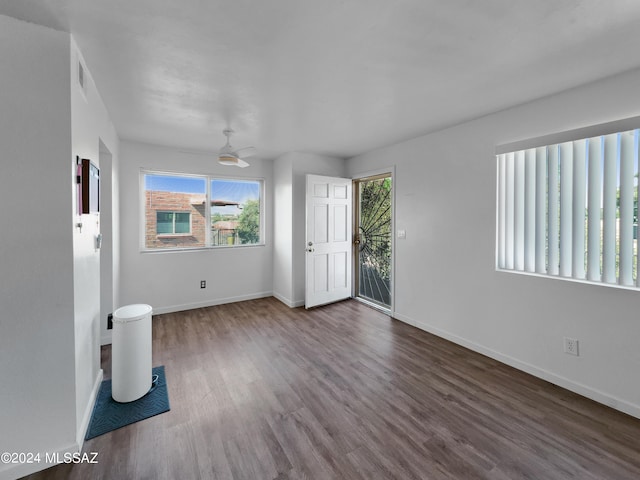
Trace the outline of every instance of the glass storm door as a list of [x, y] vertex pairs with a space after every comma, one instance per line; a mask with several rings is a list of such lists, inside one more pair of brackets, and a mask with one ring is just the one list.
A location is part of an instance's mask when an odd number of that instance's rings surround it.
[[356, 200], [356, 218], [357, 232], [355, 238], [355, 262], [356, 283], [355, 288], [357, 297], [386, 309], [391, 309], [391, 271], [392, 225], [392, 179], [390, 174], [382, 175], [355, 180], [354, 185], [354, 193]]

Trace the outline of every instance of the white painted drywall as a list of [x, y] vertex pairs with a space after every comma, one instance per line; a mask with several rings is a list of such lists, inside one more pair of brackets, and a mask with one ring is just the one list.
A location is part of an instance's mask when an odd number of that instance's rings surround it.
[[[121, 304], [120, 299], [120, 289], [121, 269], [120, 252], [121, 248], [120, 225], [120, 190], [119, 183], [120, 155], [118, 150], [118, 157], [112, 155], [111, 168], [111, 187], [112, 235], [112, 289], [112, 312]], [[111, 339], [111, 330], [106, 330], [105, 318], [101, 319], [102, 340], [101, 344], [110, 343]], [[117, 147], [120, 148], [120, 142]]]
[[[143, 303], [151, 305], [156, 313], [175, 311], [272, 295], [273, 275], [273, 161], [256, 158], [250, 160], [251, 166], [243, 169], [218, 164], [215, 153], [189, 152], [123, 140], [120, 147], [119, 183], [120, 189], [120, 266], [120, 304]], [[262, 178], [265, 182], [265, 245], [257, 246], [166, 252], [141, 252], [140, 244], [141, 220], [140, 173], [142, 168], [154, 170], [198, 174], [211, 174], [234, 178]], [[208, 288], [200, 289], [200, 280], [206, 280]]]
[[100, 175], [100, 232], [102, 236], [102, 245], [100, 249], [100, 345], [111, 344], [111, 336], [112, 330], [107, 330], [108, 320], [108, 315], [114, 311], [114, 244], [120, 244], [114, 236], [114, 216], [113, 202], [114, 198], [113, 171], [113, 156], [104, 143], [100, 140], [99, 153]]
[[45, 453], [76, 451], [81, 447], [101, 377], [99, 343], [100, 263], [94, 240], [99, 228], [99, 215], [78, 215], [76, 208], [76, 155], [91, 159], [97, 164], [100, 138], [116, 152], [119, 140], [86, 69], [86, 78], [90, 85], [85, 99], [74, 82], [79, 54], [74, 41], [68, 34], [0, 16], [0, 60], [5, 67], [0, 82], [0, 123], [0, 154], [4, 160], [0, 199], [6, 219], [12, 226], [3, 236], [0, 245], [1, 269], [0, 368], [0, 450], [11, 452], [41, 452], [42, 463], [0, 465], [0, 478], [15, 478], [47, 467]]
[[293, 294], [293, 260], [292, 256], [293, 214], [293, 159], [294, 153], [288, 153], [274, 160], [274, 223], [277, 227], [274, 231], [273, 266], [273, 295], [281, 301], [291, 307], [294, 307]]
[[[69, 85], [69, 36], [47, 28], [0, 16], [0, 136], [0, 209], [4, 226], [0, 240], [0, 452], [54, 452], [74, 447], [76, 443], [76, 405], [73, 282], [72, 196], [70, 100]], [[0, 464], [0, 478], [14, 478], [33, 471], [33, 465]]]
[[[637, 345], [640, 335], [639, 292], [495, 271], [495, 207], [496, 173], [494, 151], [496, 145], [639, 115], [640, 105], [636, 100], [640, 71], [634, 71], [405, 142], [350, 159], [347, 164], [349, 174], [395, 164], [396, 229], [406, 230], [406, 238], [395, 241], [395, 314], [397, 318], [442, 336], [636, 416], [640, 416], [640, 383], [636, 380], [640, 366], [640, 350]], [[563, 353], [563, 336], [580, 339], [580, 357], [574, 357]]]
[[[100, 251], [96, 246], [96, 237], [100, 232], [101, 214], [93, 214], [77, 215], [76, 198], [76, 189], [72, 188], [73, 199], [68, 210], [74, 220], [74, 225], [81, 223], [82, 227], [73, 227], [74, 269], [74, 305], [76, 385], [76, 415], [78, 444], [82, 444], [101, 377], [100, 358], [101, 328], [106, 330], [106, 317], [101, 322], [100, 313], [101, 296], [100, 287]], [[87, 66], [72, 36], [70, 46], [71, 133], [72, 157], [69, 161], [69, 170], [72, 175], [76, 172], [76, 157], [89, 159], [100, 168], [100, 142], [112, 153], [111, 163], [117, 162], [119, 139]], [[85, 91], [83, 94], [77, 79], [78, 61], [84, 65]], [[106, 168], [104, 172], [105, 178], [109, 173]]]

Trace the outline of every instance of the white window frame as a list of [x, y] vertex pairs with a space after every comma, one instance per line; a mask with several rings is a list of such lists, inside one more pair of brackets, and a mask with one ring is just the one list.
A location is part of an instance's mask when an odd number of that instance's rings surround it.
[[[640, 187], [634, 179], [640, 170], [640, 116], [618, 121], [502, 145], [496, 147], [496, 238], [495, 267], [497, 271], [546, 277], [640, 291], [640, 257], [637, 246], [634, 254], [634, 197]], [[631, 278], [636, 269], [636, 279]]]
[[[266, 180], [261, 177], [252, 177], [232, 176], [213, 174], [206, 174], [188, 173], [180, 171], [160, 170], [142, 168], [139, 174], [139, 247], [141, 253], [161, 253], [184, 252], [208, 250], [239, 249], [245, 248], [264, 247], [266, 243]], [[205, 246], [190, 247], [147, 248], [145, 243], [146, 223], [145, 175], [155, 175], [174, 176], [192, 178], [199, 178], [205, 180]], [[211, 245], [211, 181], [215, 179], [245, 182], [249, 181], [258, 182], [260, 186], [260, 225], [259, 229], [260, 235], [260, 241], [252, 244]], [[190, 235], [193, 235], [192, 219], [190, 214]], [[187, 234], [163, 235], [162, 236], [182, 236]]]

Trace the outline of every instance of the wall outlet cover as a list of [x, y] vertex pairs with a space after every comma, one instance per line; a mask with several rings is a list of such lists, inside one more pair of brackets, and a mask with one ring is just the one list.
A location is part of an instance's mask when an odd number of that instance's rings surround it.
[[564, 352], [571, 355], [579, 356], [579, 341], [576, 339], [571, 338], [567, 337], [564, 337]]

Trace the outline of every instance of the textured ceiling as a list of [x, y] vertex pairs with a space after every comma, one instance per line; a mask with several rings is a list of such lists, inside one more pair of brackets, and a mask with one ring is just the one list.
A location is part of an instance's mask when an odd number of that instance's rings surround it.
[[640, 1], [636, 0], [482, 0], [233, 0], [111, 0], [0, 0], [0, 13], [73, 33], [121, 138], [131, 139], [192, 150], [216, 151], [225, 142], [221, 130], [230, 124], [237, 132], [232, 142], [236, 147], [255, 145], [262, 157], [273, 157], [288, 151], [304, 151], [348, 157], [640, 66]]

